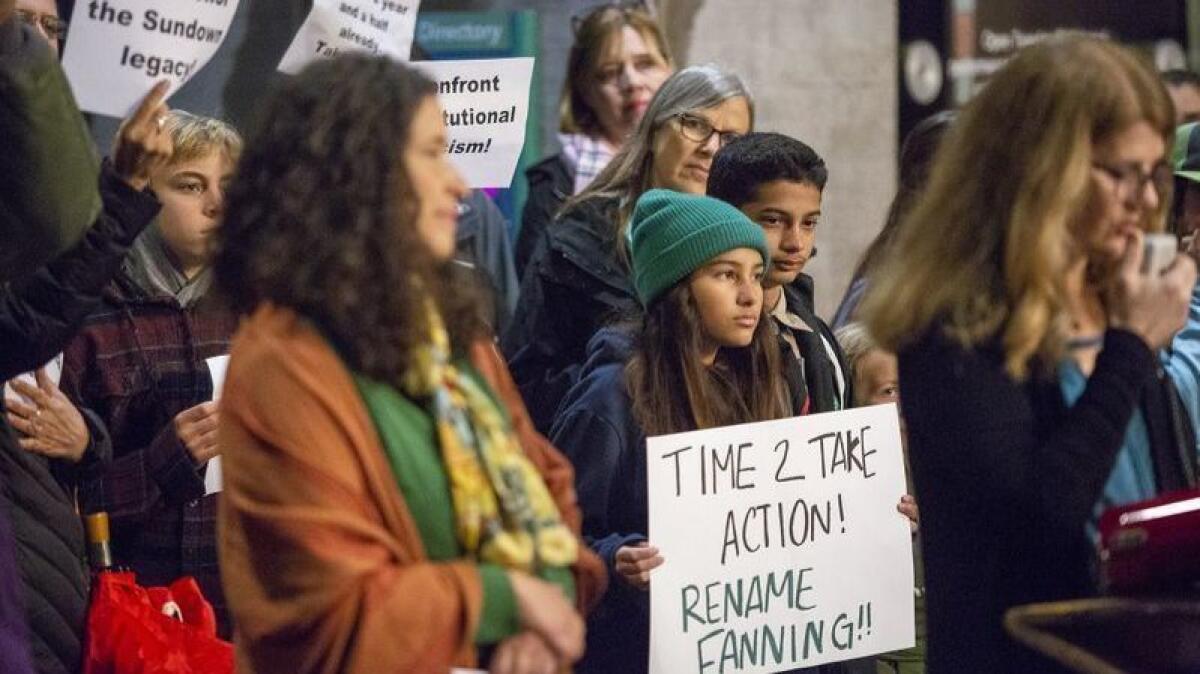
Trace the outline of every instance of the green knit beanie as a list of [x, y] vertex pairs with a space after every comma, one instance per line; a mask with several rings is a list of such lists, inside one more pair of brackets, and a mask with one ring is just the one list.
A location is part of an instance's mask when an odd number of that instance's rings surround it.
[[629, 232], [634, 287], [643, 306], [647, 306], [677, 283], [714, 258], [728, 251], [740, 248], [750, 248], [760, 252], [765, 264], [769, 265], [770, 257], [765, 236], [761, 228], [734, 206], [712, 197], [694, 195], [663, 189], [653, 189], [646, 192], [638, 199], [630, 221]]

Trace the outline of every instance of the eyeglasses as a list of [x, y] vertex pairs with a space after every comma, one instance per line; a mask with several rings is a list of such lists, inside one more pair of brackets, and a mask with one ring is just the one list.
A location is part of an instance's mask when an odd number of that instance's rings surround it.
[[1112, 165], [1105, 164], [1098, 162], [1093, 162], [1093, 167], [1108, 176], [1113, 182], [1120, 197], [1126, 198], [1132, 195], [1141, 195], [1147, 183], [1152, 184], [1159, 199], [1164, 200], [1170, 195], [1173, 184], [1173, 168], [1165, 162], [1159, 162], [1147, 173], [1138, 164]]
[[680, 113], [674, 116], [678, 122], [681, 133], [685, 138], [700, 144], [706, 143], [713, 134], [718, 134], [718, 147], [724, 147], [743, 134], [732, 131], [722, 131], [717, 129], [703, 117], [689, 113]]
[[651, 12], [646, 0], [627, 0], [620, 2], [612, 2], [595, 7], [585, 12], [571, 17], [570, 21], [573, 35], [578, 35], [581, 26], [592, 18], [606, 12], [617, 11], [625, 15], [635, 11], [649, 13]]
[[51, 14], [38, 13], [27, 10], [17, 9], [16, 12], [19, 18], [26, 24], [36, 29], [40, 27], [43, 32], [51, 39], [62, 41], [65, 37], [67, 32], [68, 23], [58, 17]]

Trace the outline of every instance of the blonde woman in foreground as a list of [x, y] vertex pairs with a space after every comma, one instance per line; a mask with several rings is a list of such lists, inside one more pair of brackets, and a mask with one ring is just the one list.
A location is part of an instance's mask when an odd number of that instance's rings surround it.
[[1161, 230], [1172, 175], [1163, 158], [1174, 132], [1172, 105], [1155, 72], [1123, 47], [1091, 39], [1070, 36], [1019, 53], [964, 111], [938, 151], [927, 191], [902, 225], [898, 243], [876, 276], [863, 308], [864, 320], [881, 348], [898, 353], [902, 403], [922, 520], [929, 630], [929, 673], [1059, 672], [1004, 636], [1003, 612], [1015, 605], [1085, 596], [1094, 592], [1091, 548], [1085, 529], [1116, 467], [1142, 465], [1153, 448], [1142, 423], [1166, 412], [1155, 401], [1157, 355], [1183, 325], [1196, 276], [1194, 262], [1179, 255], [1161, 275], [1139, 274], [1144, 232]]

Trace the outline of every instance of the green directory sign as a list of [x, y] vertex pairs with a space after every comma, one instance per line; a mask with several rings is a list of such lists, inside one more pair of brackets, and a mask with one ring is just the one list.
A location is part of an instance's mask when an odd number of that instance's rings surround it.
[[[510, 12], [421, 12], [418, 17], [414, 41], [429, 60], [442, 60], [491, 59], [526, 56], [537, 57], [539, 33], [536, 11], [525, 10]], [[526, 125], [526, 140], [510, 189], [488, 191], [514, 228], [527, 195], [527, 187], [524, 177], [525, 169], [540, 158], [540, 139], [541, 118], [537, 92], [541, 92], [540, 65], [536, 61], [531, 86], [531, 98]], [[510, 234], [515, 236], [515, 229], [510, 229]]]
[[511, 52], [514, 42], [514, 23], [512, 14], [507, 12], [489, 12], [485, 13], [436, 13], [420, 14], [415, 40], [430, 53], [451, 52], [488, 52], [491, 56], [495, 52], [503, 52], [508, 56], [526, 55]]

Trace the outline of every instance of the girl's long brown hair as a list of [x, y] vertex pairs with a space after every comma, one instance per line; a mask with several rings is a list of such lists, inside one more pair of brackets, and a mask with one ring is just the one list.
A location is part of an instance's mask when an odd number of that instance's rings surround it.
[[701, 358], [703, 336], [700, 318], [687, 282], [681, 282], [648, 308], [633, 358], [625, 368], [634, 416], [647, 437], [707, 428], [783, 418], [790, 415], [790, 397], [781, 373], [780, 348], [764, 315], [749, 346], [741, 348], [722, 347], [713, 366], [706, 366]]

